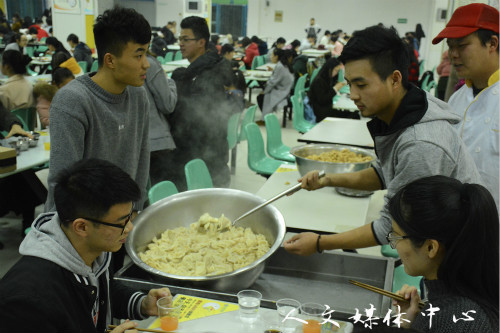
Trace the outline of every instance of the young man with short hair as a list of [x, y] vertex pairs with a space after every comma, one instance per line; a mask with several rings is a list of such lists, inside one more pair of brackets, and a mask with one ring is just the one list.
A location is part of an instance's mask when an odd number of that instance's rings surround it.
[[447, 38], [451, 63], [460, 78], [466, 78], [466, 83], [448, 100], [453, 112], [460, 117], [462, 121], [456, 125], [460, 136], [467, 147], [475, 162], [486, 188], [490, 191], [499, 208], [499, 159], [500, 142], [499, 125], [499, 12], [496, 8], [480, 3], [475, 3], [457, 8], [445, 28], [432, 42], [436, 44]]
[[181, 53], [190, 63], [189, 67], [176, 69], [172, 75], [177, 87], [177, 104], [171, 120], [171, 128], [173, 137], [177, 147], [173, 155], [169, 168], [170, 178], [181, 191], [186, 189], [184, 165], [192, 159], [199, 158], [205, 162], [209, 170], [215, 187], [228, 187], [230, 183], [230, 175], [228, 165], [227, 123], [230, 116], [235, 110], [225, 91], [232, 86], [233, 76], [229, 62], [215, 52], [207, 50], [210, 35], [206, 20], [200, 17], [191, 16], [182, 20], [179, 41]]
[[[0, 282], [0, 332], [104, 332], [113, 318], [144, 319], [157, 313], [156, 302], [158, 298], [171, 296], [168, 288], [153, 289], [147, 294], [128, 288], [113, 280], [110, 272], [111, 252], [116, 252], [122, 247], [133, 226], [131, 219], [135, 202], [141, 199], [140, 189], [128, 174], [113, 164], [103, 160], [93, 159], [84, 159], [59, 172], [56, 178], [54, 194], [57, 212], [41, 214], [34, 222], [30, 231], [21, 244], [19, 251], [23, 256], [7, 273]], [[113, 330], [112, 333], [120, 333], [136, 327], [136, 323], [127, 321]]]
[[[408, 83], [408, 73], [409, 57], [404, 43], [394, 30], [382, 27], [374, 26], [356, 32], [346, 45], [340, 59], [345, 65], [345, 77], [350, 86], [350, 96], [359, 109], [362, 116], [374, 118], [367, 125], [374, 140], [377, 157], [373, 167], [358, 172], [338, 174], [328, 174], [319, 180], [317, 171], [310, 172], [301, 179], [303, 189], [314, 190], [325, 186], [344, 187], [371, 191], [387, 189], [385, 203], [402, 187], [414, 180], [432, 175], [443, 175], [470, 183], [480, 183], [480, 177], [469, 153], [451, 125], [459, 123], [459, 118], [451, 114], [450, 109], [448, 105], [420, 89]], [[389, 243], [385, 237], [392, 229], [391, 218], [385, 205], [379, 218], [371, 223], [343, 233], [320, 236], [310, 232], [297, 235], [285, 242], [285, 249], [296, 254], [309, 255], [317, 251], [336, 249], [354, 249]]]
[[74, 34], [68, 34], [67, 41], [71, 48], [73, 53], [74, 58], [78, 61], [85, 61], [87, 64], [87, 71], [90, 71], [93, 61], [92, 52], [88, 45], [83, 42], [79, 41], [79, 37]]
[[149, 128], [148, 107], [148, 99], [143, 86], [149, 64], [145, 56], [151, 37], [151, 28], [143, 16], [132, 9], [115, 7], [97, 18], [94, 28], [94, 33], [98, 56], [99, 68], [97, 72], [83, 75], [72, 81], [56, 94], [51, 104], [50, 117], [50, 130], [51, 142], [50, 167], [48, 180], [49, 188], [48, 198], [45, 207], [46, 211], [54, 211], [54, 194], [55, 177], [61, 170], [76, 161], [87, 158], [102, 158], [120, 166], [137, 182], [141, 190], [141, 199], [137, 204], [137, 209], [142, 209], [146, 194], [150, 158], [148, 132]]

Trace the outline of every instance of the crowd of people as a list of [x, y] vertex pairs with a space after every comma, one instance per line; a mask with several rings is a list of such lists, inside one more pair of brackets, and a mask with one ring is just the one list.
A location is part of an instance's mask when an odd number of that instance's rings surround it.
[[[10, 110], [36, 105], [42, 126], [50, 128], [51, 153], [45, 213], [37, 217], [21, 246], [22, 259], [0, 280], [0, 331], [103, 331], [114, 317], [141, 319], [157, 313], [156, 299], [170, 295], [168, 288], [154, 289], [147, 294], [126, 288], [109, 277], [123, 265], [125, 241], [136, 215], [147, 206], [148, 178], [152, 185], [170, 179], [180, 191], [186, 190], [184, 164], [198, 157], [206, 163], [215, 187], [229, 187], [227, 120], [244, 109], [246, 85], [242, 71], [252, 67], [255, 57], [266, 55], [274, 72], [256, 99], [263, 116], [285, 106], [297, 79], [309, 72], [307, 57], [300, 52], [311, 47], [328, 51], [315, 79], [309, 82], [308, 100], [318, 122], [327, 117], [373, 118], [367, 125], [374, 140], [377, 159], [371, 168], [352, 173], [319, 175], [316, 170], [299, 179], [307, 191], [329, 186], [366, 190], [388, 190], [380, 217], [371, 223], [343, 233], [323, 235], [305, 231], [285, 241], [285, 250], [301, 256], [332, 249], [354, 249], [388, 243], [398, 251], [408, 275], [423, 276], [428, 307], [439, 306], [443, 314], [474, 310], [477, 321], [452, 323], [445, 315], [435, 322], [433, 332], [498, 331], [498, 220], [499, 193], [498, 9], [480, 3], [457, 8], [444, 30], [433, 41], [434, 45], [445, 39], [449, 48], [437, 72], [444, 78], [450, 76], [450, 65], [465, 82], [446, 103], [442, 99], [449, 79], [439, 83], [438, 99], [417, 86], [419, 50], [424, 34], [421, 26], [402, 37], [393, 29], [378, 24], [347, 35], [341, 30], [327, 31], [318, 39], [321, 29], [313, 17], [305, 28], [306, 38], [288, 43], [281, 37], [270, 47], [257, 36], [239, 38], [211, 36], [206, 20], [195, 15], [182, 19], [178, 35], [175, 22], [170, 22], [154, 36], [147, 20], [133, 9], [114, 7], [98, 17], [93, 28], [98, 64], [97, 72], [83, 73], [77, 61], [93, 65], [92, 50], [73, 33], [66, 38], [71, 50], [42, 28], [51, 16], [26, 27], [30, 36], [16, 31], [2, 56], [1, 70], [9, 79], [0, 88], [0, 128], [12, 135], [27, 135]], [[33, 85], [23, 77], [31, 58], [24, 53], [28, 39], [44, 40], [52, 57], [52, 82]], [[425, 330], [418, 303], [424, 297], [407, 285], [398, 292], [409, 301], [393, 303], [404, 310], [408, 328]], [[177, 69], [168, 77], [157, 59], [176, 41], [189, 66]], [[332, 109], [332, 99], [347, 83], [359, 113], [343, 112]], [[32, 308], [36, 327], [19, 326], [27, 308]], [[28, 20], [16, 17], [10, 29], [21, 31]], [[129, 320], [111, 331], [117, 333], [136, 327]], [[493, 262], [474, 260], [474, 255], [493, 257]], [[241, 53], [241, 60], [235, 60], [235, 52]], [[472, 28], [463, 22], [477, 22]]]

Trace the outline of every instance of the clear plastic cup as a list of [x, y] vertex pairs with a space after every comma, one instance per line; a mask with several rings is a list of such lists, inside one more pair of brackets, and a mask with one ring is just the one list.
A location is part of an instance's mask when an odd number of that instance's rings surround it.
[[300, 306], [301, 315], [302, 319], [308, 323], [302, 323], [303, 333], [321, 333], [321, 324], [323, 321], [323, 316], [326, 310], [326, 306], [316, 303], [305, 303]]
[[161, 298], [157, 301], [158, 313], [160, 320], [161, 325], [161, 329], [165, 331], [175, 331], [178, 327], [180, 317], [181, 309], [183, 301], [181, 300], [177, 301], [175, 307], [171, 296]]
[[262, 294], [255, 290], [242, 290], [237, 294], [238, 300], [239, 310], [239, 314], [240, 318], [243, 322], [252, 323], [256, 321], [258, 317], [258, 311], [260, 307], [260, 303], [262, 298]]
[[286, 299], [281, 299], [276, 302], [277, 311], [279, 316], [280, 324], [285, 328], [292, 328], [297, 326], [300, 322], [292, 318], [298, 318], [299, 313], [301, 305], [299, 301], [288, 298], [284, 298]]

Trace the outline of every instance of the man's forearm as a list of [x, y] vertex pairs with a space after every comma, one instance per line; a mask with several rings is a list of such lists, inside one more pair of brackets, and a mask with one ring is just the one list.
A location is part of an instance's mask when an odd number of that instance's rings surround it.
[[345, 232], [337, 234], [323, 235], [321, 237], [319, 246], [320, 250], [350, 249], [355, 249], [368, 247], [378, 245], [373, 233], [371, 224], [368, 224], [361, 227]]
[[336, 187], [344, 187], [354, 189], [365, 190], [369, 190], [373, 191], [382, 189], [382, 185], [378, 176], [373, 167], [359, 171], [350, 173], [332, 174], [327, 174], [326, 176], [328, 179], [328, 185]]

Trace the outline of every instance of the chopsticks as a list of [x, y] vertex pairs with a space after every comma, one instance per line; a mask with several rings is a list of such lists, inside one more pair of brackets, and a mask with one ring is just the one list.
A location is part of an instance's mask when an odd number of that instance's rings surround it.
[[[161, 330], [152, 329], [148, 329], [134, 328], [136, 330], [142, 332], [147, 332], [164, 333], [169, 333], [169, 332]], [[107, 332], [111, 332], [111, 330], [117, 327], [117, 325], [109, 325], [108, 328]]]
[[[398, 301], [409, 302], [409, 300], [407, 300], [403, 297], [395, 293], [390, 292], [380, 288], [376, 287], [357, 281], [353, 280], [349, 280], [350, 283], [357, 286], [385, 296], [389, 297]], [[421, 301], [419, 303], [419, 308], [421, 308], [425, 307], [425, 303]]]

